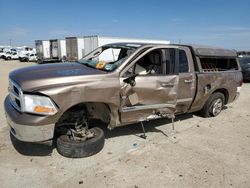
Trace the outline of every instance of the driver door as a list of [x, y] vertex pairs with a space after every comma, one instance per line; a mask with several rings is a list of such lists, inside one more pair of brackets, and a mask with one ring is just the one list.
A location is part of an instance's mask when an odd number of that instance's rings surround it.
[[[173, 115], [176, 109], [178, 82], [179, 77], [177, 73], [175, 73], [175, 56], [174, 49], [158, 48], [155, 48], [148, 50], [142, 54], [131, 63], [127, 71], [120, 79], [121, 87], [121, 98], [120, 111], [121, 123], [125, 124], [157, 118], [157, 117]], [[129, 78], [129, 75], [134, 75], [137, 74], [134, 80], [134, 84], [129, 84], [124, 82], [124, 79]]]

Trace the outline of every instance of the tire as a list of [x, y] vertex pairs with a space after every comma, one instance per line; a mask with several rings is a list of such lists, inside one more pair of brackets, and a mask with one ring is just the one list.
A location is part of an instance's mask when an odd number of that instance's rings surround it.
[[11, 60], [11, 57], [7, 57], [6, 60]]
[[57, 152], [63, 156], [71, 158], [79, 158], [88, 157], [93, 155], [99, 152], [103, 149], [105, 140], [104, 134], [103, 130], [97, 127], [94, 128], [90, 129], [91, 130], [95, 133], [95, 137], [92, 138], [85, 141], [79, 142], [74, 141], [69, 139], [70, 138], [66, 135], [62, 135], [57, 138]]
[[43, 64], [43, 61], [39, 59], [37, 60], [37, 64]]
[[222, 110], [225, 103], [225, 95], [220, 92], [215, 92], [217, 93], [213, 93], [208, 99], [200, 112], [203, 117], [214, 117], [218, 115]]

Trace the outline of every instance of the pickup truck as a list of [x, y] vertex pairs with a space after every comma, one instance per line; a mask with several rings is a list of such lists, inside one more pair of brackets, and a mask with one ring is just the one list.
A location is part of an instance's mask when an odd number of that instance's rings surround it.
[[19, 58], [18, 53], [17, 51], [8, 51], [10, 52], [6, 52], [3, 56], [4, 59], [7, 60], [15, 60]]
[[9, 94], [6, 98], [4, 104], [7, 121], [10, 126], [10, 133], [19, 140], [29, 142], [41, 142], [54, 139], [59, 153], [67, 157], [85, 157], [95, 154], [103, 148], [105, 140], [103, 130], [93, 122], [103, 122], [110, 129], [121, 126], [158, 118], [174, 118], [175, 114], [180, 114], [200, 111], [204, 117], [210, 117], [217, 116], [226, 104], [233, 102], [239, 95], [243, 79], [236, 52], [231, 50], [199, 46], [173, 44], [169, 45], [134, 43], [115, 43], [100, 47], [87, 55], [77, 62], [37, 65], [15, 70], [9, 74]]
[[22, 62], [26, 62], [37, 61], [37, 58], [36, 53], [32, 52], [34, 53], [28, 53], [20, 55], [19, 56], [19, 61]]

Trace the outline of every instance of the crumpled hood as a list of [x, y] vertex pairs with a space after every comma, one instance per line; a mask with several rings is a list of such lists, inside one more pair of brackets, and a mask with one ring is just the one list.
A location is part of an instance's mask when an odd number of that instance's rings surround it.
[[95, 79], [94, 75], [99, 76], [107, 74], [102, 71], [77, 63], [54, 63], [52, 64], [36, 65], [24, 68], [18, 69], [13, 71], [9, 74], [9, 78], [18, 84], [25, 91], [34, 91], [39, 89], [46, 88], [55, 87], [59, 85], [69, 85], [86, 81], [91, 79]]

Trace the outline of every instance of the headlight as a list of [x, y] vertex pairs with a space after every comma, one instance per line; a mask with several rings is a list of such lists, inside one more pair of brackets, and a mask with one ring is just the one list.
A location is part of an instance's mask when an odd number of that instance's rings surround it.
[[53, 115], [58, 111], [57, 108], [50, 98], [43, 96], [34, 95], [30, 95], [24, 94], [23, 97], [23, 109], [21, 109], [25, 112], [33, 113], [37, 114], [46, 115]]

